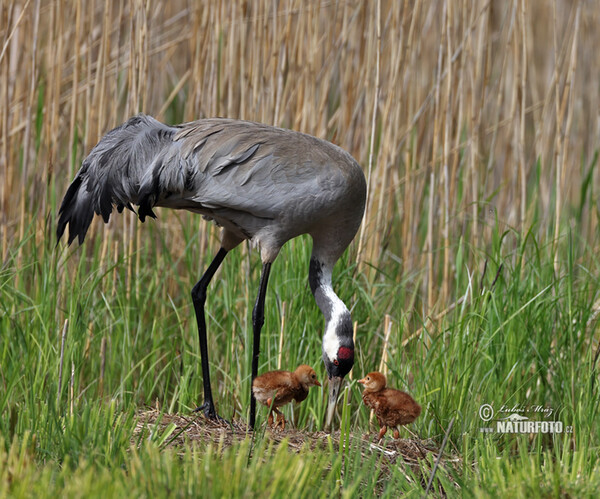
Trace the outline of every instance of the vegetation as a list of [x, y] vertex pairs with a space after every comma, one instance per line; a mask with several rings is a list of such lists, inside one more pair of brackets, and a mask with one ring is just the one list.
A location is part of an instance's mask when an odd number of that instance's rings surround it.
[[[278, 497], [422, 495], [446, 434], [448, 438], [430, 492], [435, 495], [530, 497], [597, 496], [600, 489], [598, 391], [600, 284], [597, 167], [600, 54], [597, 9], [589, 2], [518, 0], [500, 3], [481, 0], [391, 2], [184, 2], [74, 2], [17, 0], [0, 4], [0, 496], [270, 496]], [[56, 246], [55, 231], [59, 202], [80, 163], [101, 135], [140, 110], [171, 123], [217, 115], [266, 122], [324, 137], [347, 149], [363, 165], [370, 186], [366, 217], [356, 240], [335, 269], [334, 287], [352, 308], [359, 357], [340, 404], [336, 433], [324, 433], [325, 393], [314, 389], [304, 403], [284, 408], [296, 429], [283, 434], [209, 428], [191, 414], [203, 394], [195, 322], [189, 292], [217, 250], [219, 230], [192, 214], [158, 211], [159, 219], [141, 225], [133, 214], [115, 215], [108, 226], [96, 219], [83, 246]], [[212, 285], [207, 305], [213, 385], [220, 414], [243, 426], [249, 405], [251, 312], [261, 267], [257, 251], [246, 244], [230, 254]], [[320, 354], [323, 319], [308, 289], [309, 238], [289, 242], [273, 266], [268, 294], [259, 371], [308, 363], [324, 378]], [[376, 433], [355, 380], [374, 368], [386, 371], [392, 386], [409, 391], [424, 408], [421, 417], [402, 433], [403, 441], [371, 445]], [[510, 414], [509, 407], [534, 421], [561, 421], [562, 433], [487, 434], [482, 430]], [[479, 416], [484, 403], [496, 412], [489, 424]]]

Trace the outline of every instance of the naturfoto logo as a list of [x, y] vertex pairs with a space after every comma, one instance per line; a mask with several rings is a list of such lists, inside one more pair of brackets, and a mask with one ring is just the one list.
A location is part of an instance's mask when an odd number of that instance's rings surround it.
[[[512, 406], [502, 405], [497, 413], [491, 404], [482, 404], [479, 409], [479, 415], [482, 420], [486, 422], [495, 422], [495, 425], [480, 428], [480, 433], [514, 433], [518, 434], [529, 433], [572, 433], [573, 427], [564, 425], [562, 421], [550, 420], [531, 420], [530, 415], [549, 419], [555, 412], [553, 408], [540, 405], [534, 405], [516, 404]], [[494, 419], [495, 414], [503, 415]]]

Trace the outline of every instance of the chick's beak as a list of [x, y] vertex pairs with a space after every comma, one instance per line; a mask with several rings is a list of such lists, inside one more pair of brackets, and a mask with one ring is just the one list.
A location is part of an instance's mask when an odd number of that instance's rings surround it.
[[314, 380], [314, 385], [317, 386], [322, 386], [320, 382], [318, 380]]
[[366, 383], [366, 378], [364, 378], [356, 381], [359, 383], [365, 385]]
[[343, 377], [329, 377], [329, 396], [327, 413], [326, 422], [326, 427], [330, 427], [332, 422], [333, 416], [335, 412], [336, 405], [342, 382]]

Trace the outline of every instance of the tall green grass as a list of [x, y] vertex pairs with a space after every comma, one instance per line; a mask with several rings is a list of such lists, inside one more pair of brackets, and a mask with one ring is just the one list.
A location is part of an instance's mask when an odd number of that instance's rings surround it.
[[[194, 216], [180, 216], [187, 251], [183, 260], [171, 256], [159, 223], [144, 224], [140, 237], [143, 242], [130, 259], [140, 261], [139, 272], [129, 275], [131, 261], [109, 248], [101, 260], [102, 237], [86, 240], [86, 247], [56, 247], [51, 236], [39, 243], [30, 229], [10, 254], [0, 273], [2, 394], [0, 398], [1, 472], [9, 477], [4, 491], [18, 497], [39, 489], [76, 496], [77, 489], [99, 495], [104, 482], [116, 494], [131, 489], [140, 493], [191, 494], [209, 487], [214, 494], [240, 496], [261, 490], [301, 497], [334, 493], [394, 496], [400, 491], [422, 491], [434, 458], [424, 459], [420, 474], [400, 460], [391, 466], [359, 436], [376, 434], [355, 382], [350, 380], [340, 402], [340, 445], [295, 451], [272, 444], [267, 434], [258, 432], [252, 445], [249, 440], [219, 449], [203, 443], [169, 451], [160, 450], [169, 435], [142, 442], [133, 435], [140, 408], [151, 405], [167, 413], [189, 414], [201, 401], [202, 392], [195, 322], [188, 292], [212, 255], [200, 255]], [[383, 316], [390, 313], [393, 331], [388, 341], [388, 376], [392, 385], [411, 392], [423, 407], [423, 414], [409, 429], [418, 438], [438, 447], [452, 416], [456, 419], [433, 490], [485, 496], [495, 487], [500, 495], [592, 494], [598, 488], [598, 431], [597, 343], [594, 339], [598, 310], [594, 302], [600, 289], [598, 261], [573, 229], [555, 244], [541, 244], [535, 237], [493, 225], [490, 246], [481, 251], [456, 240], [458, 263], [461, 251], [474, 251], [480, 266], [456, 265], [456, 306], [434, 322], [423, 320], [419, 330], [411, 328], [419, 314], [404, 312], [400, 305], [419, 283], [419, 274], [400, 280], [399, 264], [374, 270], [375, 279], [368, 281], [346, 254], [335, 269], [334, 286], [348, 303], [358, 324], [355, 378], [377, 367], [384, 345]], [[249, 403], [249, 321], [260, 270], [260, 255], [246, 247], [231, 253], [211, 287], [207, 306], [211, 367], [219, 412], [225, 417], [244, 421]], [[286, 246], [276, 263], [268, 292], [260, 371], [277, 368], [283, 301], [287, 304], [282, 356], [283, 368], [309, 362], [324, 379], [320, 350], [322, 318], [308, 288], [306, 276], [311, 243], [302, 237]], [[553, 408], [556, 419], [573, 428], [573, 433], [528, 435], [481, 434], [480, 405], [488, 403], [498, 410], [502, 404], [533, 404]], [[297, 427], [308, 433], [322, 429], [326, 399], [324, 391], [313, 390], [304, 403], [284, 408]], [[69, 317], [62, 349], [63, 323], [56, 323], [61, 315]], [[26, 265], [16, 266], [17, 251], [28, 256]], [[264, 424], [266, 410], [259, 410], [259, 422]], [[176, 282], [166, 285], [168, 275]], [[298, 479], [307, 489], [294, 485]]]

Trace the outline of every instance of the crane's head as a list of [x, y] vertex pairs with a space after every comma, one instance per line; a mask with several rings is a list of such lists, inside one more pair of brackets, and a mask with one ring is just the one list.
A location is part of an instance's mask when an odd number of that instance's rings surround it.
[[331, 285], [331, 270], [336, 259], [329, 259], [327, 265], [313, 255], [310, 262], [309, 277], [309, 283], [316, 302], [325, 317], [325, 327], [322, 347], [323, 355], [322, 355], [329, 379], [329, 397], [326, 421], [326, 426], [330, 426], [332, 421], [343, 378], [352, 369], [354, 361], [354, 347], [352, 322], [349, 310], [335, 293]]
[[328, 349], [324, 343], [323, 354], [323, 360], [328, 374], [329, 390], [329, 396], [326, 422], [326, 426], [330, 426], [332, 421], [341, 387], [344, 376], [352, 369], [354, 361], [354, 345], [351, 334], [350, 336], [338, 336], [332, 349], [332, 345], [328, 345]]

